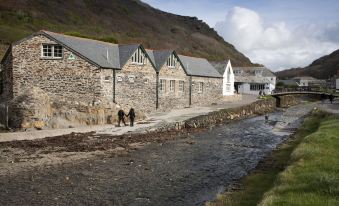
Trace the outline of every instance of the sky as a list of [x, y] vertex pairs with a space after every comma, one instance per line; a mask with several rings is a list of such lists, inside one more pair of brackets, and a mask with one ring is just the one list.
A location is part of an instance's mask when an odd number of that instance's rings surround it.
[[263, 64], [272, 70], [275, 71], [297, 67], [303, 67], [308, 65], [318, 58], [339, 49], [339, 0], [142, 0], [146, 3], [161, 10], [176, 14], [187, 16], [195, 16], [207, 23], [210, 27], [214, 28], [226, 41], [234, 45], [236, 49], [243, 53], [250, 58], [252, 62]]

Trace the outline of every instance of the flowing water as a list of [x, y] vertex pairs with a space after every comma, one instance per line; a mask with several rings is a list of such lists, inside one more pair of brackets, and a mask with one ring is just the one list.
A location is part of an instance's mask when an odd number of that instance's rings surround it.
[[108, 157], [58, 165], [38, 168], [33, 171], [28, 171], [8, 177], [0, 177], [0, 205], [16, 205], [20, 204], [37, 205], [155, 205], [163, 206], [202, 205], [207, 201], [213, 199], [229, 185], [247, 174], [250, 170], [254, 169], [260, 160], [279, 144], [283, 142], [301, 123], [304, 117], [313, 107], [312, 105], [301, 105], [270, 114], [268, 124], [263, 116], [255, 117], [230, 124], [216, 127], [211, 130], [192, 135], [190, 141], [184, 139], [167, 142], [163, 144], [151, 144], [140, 150], [133, 152], [128, 156], [122, 157]]

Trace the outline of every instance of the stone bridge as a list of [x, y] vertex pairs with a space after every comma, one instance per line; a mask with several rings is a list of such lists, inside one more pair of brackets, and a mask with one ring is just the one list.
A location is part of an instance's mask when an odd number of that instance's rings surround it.
[[[325, 98], [330, 96], [331, 94], [327, 92], [317, 91], [289, 91], [287, 92], [279, 92], [269, 95], [276, 99], [276, 106], [279, 107], [281, 106], [281, 97], [289, 95], [306, 95], [319, 96], [321, 98], [323, 94], [325, 97]], [[333, 94], [335, 99], [339, 97], [339, 94]]]

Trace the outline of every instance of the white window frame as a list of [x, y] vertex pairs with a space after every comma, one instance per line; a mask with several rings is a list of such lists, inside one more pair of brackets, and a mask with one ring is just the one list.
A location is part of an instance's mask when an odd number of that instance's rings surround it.
[[135, 76], [131, 75], [129, 77], [128, 75], [128, 80], [130, 83], [134, 83], [135, 81]]
[[169, 68], [175, 68], [176, 67], [176, 63], [177, 61], [174, 55], [175, 54], [171, 54], [168, 58], [166, 64]]
[[175, 92], [175, 80], [170, 80], [169, 85], [169, 91], [171, 92]]
[[[63, 46], [58, 44], [42, 44], [41, 49], [41, 56], [42, 58], [51, 59], [62, 59], [64, 55]], [[45, 53], [45, 49], [44, 47], [46, 46], [51, 47], [51, 56], [46, 56]], [[61, 47], [61, 56], [55, 56], [56, 54], [55, 49], [56, 51], [55, 47]]]
[[203, 93], [203, 89], [204, 83], [203, 82], [199, 82], [198, 85], [198, 93]]
[[180, 80], [179, 83], [179, 87], [178, 91], [183, 93], [185, 90], [185, 81]]
[[117, 77], [117, 82], [122, 82], [123, 81], [123, 77], [121, 76], [117, 76], [116, 79]]
[[159, 91], [164, 93], [166, 90], [166, 80], [164, 79], [160, 79], [159, 82]]
[[231, 91], [231, 83], [226, 83], [226, 91]]
[[146, 57], [145, 54], [141, 48], [139, 47], [136, 51], [132, 56], [131, 59], [132, 63], [136, 64], [141, 65], [145, 64]]

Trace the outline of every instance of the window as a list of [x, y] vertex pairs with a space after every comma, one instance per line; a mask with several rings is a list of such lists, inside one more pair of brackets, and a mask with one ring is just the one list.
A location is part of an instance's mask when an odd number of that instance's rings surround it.
[[179, 81], [179, 92], [184, 92], [185, 88], [185, 84], [184, 86], [185, 82], [183, 81]]
[[240, 70], [235, 70], [234, 73], [237, 74], [241, 74], [243, 72]]
[[229, 67], [228, 69], [227, 67], [227, 82], [230, 83], [230, 74], [231, 76], [230, 72], [231, 72]]
[[255, 75], [258, 76], [262, 75], [262, 71], [260, 70], [255, 70]]
[[135, 77], [133, 76], [129, 76], [128, 78], [129, 82], [134, 83], [135, 81]]
[[175, 68], [176, 66], [176, 59], [174, 55], [172, 53], [169, 58], [167, 60], [167, 66], [171, 68]]
[[251, 84], [250, 86], [250, 90], [253, 91], [258, 91], [266, 89], [265, 88], [265, 84]]
[[203, 93], [203, 82], [199, 82], [198, 87], [198, 93]]
[[166, 84], [166, 80], [162, 79], [160, 79], [160, 82], [159, 89], [161, 92], [165, 92]]
[[60, 45], [43, 44], [42, 49], [42, 57], [47, 58], [59, 58], [59, 59], [63, 57], [63, 47]]
[[132, 59], [132, 63], [140, 64], [144, 64], [145, 60], [145, 55], [141, 48], [139, 47], [135, 53], [133, 54]]
[[230, 91], [231, 89], [231, 84], [227, 83], [226, 84], [226, 91]]
[[123, 77], [121, 76], [117, 76], [117, 82], [122, 82], [123, 81]]
[[175, 90], [175, 80], [170, 80], [170, 86], [169, 90], [170, 92], [174, 92]]

